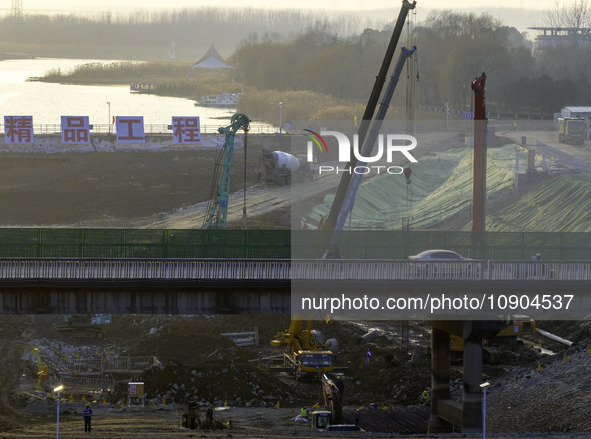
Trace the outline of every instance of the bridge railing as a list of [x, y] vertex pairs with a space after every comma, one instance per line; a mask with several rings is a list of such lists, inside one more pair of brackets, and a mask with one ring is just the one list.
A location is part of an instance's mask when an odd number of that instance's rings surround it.
[[41, 279], [80, 280], [89, 279], [106, 280], [131, 279], [164, 280], [218, 279], [229, 280], [354, 280], [419, 280], [423, 281], [450, 280], [468, 281], [481, 280], [535, 280], [578, 281], [591, 279], [591, 261], [440, 261], [434, 262], [399, 260], [336, 260], [302, 259], [297, 260], [281, 259], [76, 259], [27, 258], [0, 258], [0, 279], [6, 280], [27, 279]]
[[452, 261], [432, 262], [401, 260], [294, 260], [292, 266], [292, 279], [311, 279], [328, 280], [332, 279], [383, 280], [437, 280], [444, 279], [467, 280], [480, 280], [482, 276], [481, 261]]
[[591, 280], [591, 261], [489, 261], [488, 266], [486, 279], [491, 280], [545, 280], [568, 281], [582, 281]]
[[271, 260], [236, 259], [99, 259], [74, 259], [28, 258], [0, 258], [0, 279], [128, 279], [259, 279], [289, 280], [291, 275], [291, 261], [287, 259]]

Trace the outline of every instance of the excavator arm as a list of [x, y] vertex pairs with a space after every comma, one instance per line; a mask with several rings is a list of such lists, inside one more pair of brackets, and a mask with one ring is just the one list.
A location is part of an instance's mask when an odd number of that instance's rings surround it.
[[333, 424], [340, 424], [343, 422], [342, 403], [342, 395], [335, 382], [323, 373], [321, 380], [324, 399], [326, 409], [331, 412]]

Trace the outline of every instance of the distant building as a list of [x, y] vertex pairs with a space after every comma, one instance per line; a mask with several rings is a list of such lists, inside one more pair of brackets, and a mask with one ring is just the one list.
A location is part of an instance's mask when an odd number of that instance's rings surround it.
[[591, 46], [591, 28], [587, 28], [537, 27], [528, 27], [528, 29], [535, 30], [540, 32], [534, 41], [532, 52], [538, 51], [545, 47], [550, 46], [554, 47], [561, 46], [577, 46], [584, 47]]

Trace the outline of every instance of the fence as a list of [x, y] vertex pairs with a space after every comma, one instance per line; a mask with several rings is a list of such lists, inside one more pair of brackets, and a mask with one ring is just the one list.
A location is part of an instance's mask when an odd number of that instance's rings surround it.
[[[156, 229], [119, 229], [5, 228], [0, 230], [0, 258], [156, 258], [221, 259], [320, 259], [329, 245], [332, 232], [299, 230], [226, 230]], [[470, 232], [416, 231], [352, 231], [342, 233], [339, 246], [346, 259], [405, 259], [410, 255], [429, 249], [446, 249], [453, 250], [468, 258], [483, 260], [528, 260], [536, 253], [542, 253], [542, 260], [591, 260], [591, 233], [495, 232], [474, 233]]]
[[[33, 131], [35, 135], [61, 135], [61, 124], [33, 124]], [[173, 131], [171, 124], [144, 124], [144, 133], [152, 135], [159, 134], [164, 135], [168, 135], [172, 138]], [[259, 124], [252, 122], [250, 129], [249, 134], [275, 134], [278, 128], [265, 124]], [[92, 124], [91, 135], [96, 134], [111, 134], [115, 135], [116, 131], [114, 125], [106, 124]], [[203, 134], [218, 134], [218, 128], [229, 126], [229, 121], [225, 123], [215, 124], [200, 124], [200, 132]], [[4, 134], [4, 125], [0, 123], [0, 133]]]

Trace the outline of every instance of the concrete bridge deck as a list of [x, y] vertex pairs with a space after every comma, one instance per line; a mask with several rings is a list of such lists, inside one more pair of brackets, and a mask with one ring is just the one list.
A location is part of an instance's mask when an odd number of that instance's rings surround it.
[[579, 295], [578, 310], [582, 313], [586, 308], [586, 295], [591, 285], [591, 262], [581, 261], [480, 261], [424, 262], [401, 260], [299, 260], [277, 259], [150, 259], [0, 258], [0, 313], [231, 313], [290, 313], [293, 291], [333, 293], [365, 291], [369, 294], [396, 296], [407, 294], [448, 293], [473, 295], [494, 293], [539, 294], [573, 293]]

